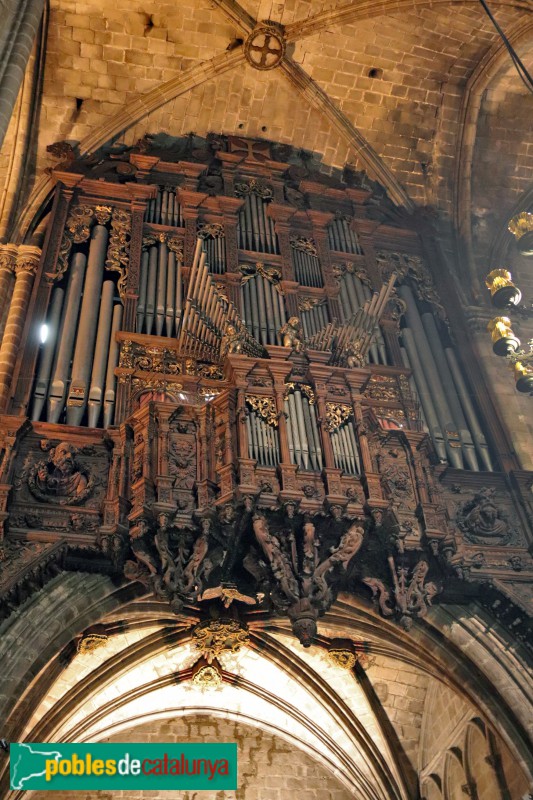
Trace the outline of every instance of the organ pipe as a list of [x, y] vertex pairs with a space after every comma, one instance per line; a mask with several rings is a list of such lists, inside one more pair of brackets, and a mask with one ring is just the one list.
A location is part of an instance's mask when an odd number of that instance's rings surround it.
[[108, 232], [105, 226], [97, 224], [92, 229], [82, 303], [78, 326], [76, 344], [72, 366], [71, 383], [67, 401], [67, 424], [80, 426], [87, 404], [89, 385], [89, 379], [96, 337], [96, 328], [94, 322], [94, 310], [98, 305], [102, 284], [103, 271], [105, 262], [108, 238]]
[[161, 336], [165, 335], [169, 337], [178, 334], [182, 313], [183, 296], [182, 277], [182, 262], [175, 252], [169, 249], [166, 242], [160, 240], [142, 253], [139, 298], [137, 309], [137, 332]]
[[156, 198], [149, 200], [145, 215], [145, 222], [182, 228], [186, 226], [182, 215], [182, 211], [174, 187], [159, 187]]
[[279, 430], [271, 425], [257, 413], [250, 409], [246, 419], [248, 438], [248, 445], [249, 457], [256, 460], [262, 466], [276, 467], [279, 462]]
[[314, 404], [310, 402], [306, 394], [297, 387], [291, 390], [284, 401], [288, 446], [291, 462], [303, 469], [318, 471], [322, 470], [323, 460], [321, 446], [316, 419], [316, 413]]
[[87, 261], [86, 256], [80, 252], [75, 252], [72, 258], [64, 308], [59, 344], [48, 400], [48, 421], [54, 423], [58, 422], [63, 411], [66, 397], [70, 366], [76, 334], [76, 327], [81, 299]]
[[109, 349], [109, 342], [112, 319], [115, 286], [112, 280], [108, 280], [103, 283], [100, 304], [100, 311], [98, 321], [97, 337], [93, 361], [88, 401], [88, 421], [89, 427], [97, 427], [102, 407], [107, 360]]
[[414, 337], [413, 343], [419, 356], [426, 380], [430, 390], [434, 408], [439, 422], [439, 427], [443, 434], [447, 458], [452, 466], [459, 469], [463, 469], [463, 461], [461, 455], [459, 438], [434, 357], [432, 350], [424, 329], [412, 291], [408, 286], [404, 285], [399, 288], [399, 294], [407, 305], [405, 316], [408, 326], [413, 331]]
[[247, 328], [257, 341], [264, 345], [282, 344], [278, 331], [286, 321], [284, 302], [283, 297], [274, 284], [261, 275], [256, 275], [245, 281], [241, 286], [241, 293], [243, 313], [243, 320]]
[[359, 244], [356, 234], [351, 228], [347, 220], [341, 216], [333, 220], [328, 227], [329, 244], [331, 249], [340, 252], [355, 254], [362, 254], [362, 250]]
[[347, 474], [359, 475], [361, 471], [360, 459], [354, 426], [352, 420], [347, 420], [332, 430], [330, 430], [330, 438], [332, 445], [335, 467], [342, 470]]
[[267, 216], [266, 211], [268, 203], [251, 191], [246, 195], [244, 205], [239, 214], [239, 247], [246, 250], [265, 253], [279, 253], [279, 248], [273, 221]]
[[[372, 293], [369, 287], [356, 275], [351, 272], [346, 271], [341, 279], [339, 297], [345, 320], [351, 318], [356, 311], [364, 305], [366, 301], [372, 299]], [[374, 332], [375, 341], [372, 342], [369, 349], [369, 359], [371, 363], [380, 364], [387, 364], [388, 362], [384, 339], [379, 325], [377, 325]]]
[[62, 288], [58, 287], [53, 291], [49, 313], [47, 319], [48, 337], [42, 348], [41, 357], [35, 387], [32, 414], [32, 420], [35, 421], [39, 420], [46, 401], [46, 398], [49, 387], [49, 381], [58, 340], [59, 340], [59, 331], [65, 293]]
[[118, 364], [119, 352], [119, 345], [115, 334], [120, 330], [122, 320], [123, 308], [121, 302], [114, 305], [110, 338], [105, 387], [104, 402], [104, 429], [113, 423], [116, 394], [116, 377], [114, 371]]

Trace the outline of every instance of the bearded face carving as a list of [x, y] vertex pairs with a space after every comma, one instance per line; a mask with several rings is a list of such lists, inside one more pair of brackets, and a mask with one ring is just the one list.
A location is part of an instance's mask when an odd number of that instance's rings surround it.
[[40, 461], [31, 468], [28, 477], [28, 487], [32, 494], [41, 501], [63, 505], [75, 505], [83, 503], [90, 495], [94, 488], [94, 481], [91, 476], [88, 469], [79, 462], [77, 448], [67, 442], [61, 442], [53, 448], [48, 441], [41, 445], [50, 452], [48, 458]]

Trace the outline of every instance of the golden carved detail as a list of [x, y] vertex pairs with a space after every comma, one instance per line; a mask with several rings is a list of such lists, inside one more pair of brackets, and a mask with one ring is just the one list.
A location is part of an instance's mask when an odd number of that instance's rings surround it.
[[285, 384], [285, 388], [284, 399], [287, 399], [290, 393], [296, 390], [298, 390], [307, 397], [310, 405], [314, 405], [316, 398], [315, 393], [313, 389], [310, 385], [306, 384], [301, 384], [294, 382], [289, 382]]
[[197, 236], [202, 239], [213, 238], [224, 238], [225, 234], [223, 225], [219, 223], [198, 223], [197, 228]]
[[242, 285], [259, 275], [274, 285], [279, 292], [282, 293], [281, 288], [279, 285], [282, 277], [281, 272], [277, 269], [271, 266], [266, 265], [261, 262], [258, 262], [254, 265], [243, 265], [239, 268], [242, 275], [241, 284]]
[[292, 237], [290, 240], [290, 244], [293, 249], [306, 253], [313, 256], [317, 257], [317, 248], [315, 243], [313, 239], [305, 237]]
[[192, 636], [196, 649], [200, 651], [209, 664], [225, 652], [238, 653], [242, 646], [249, 643], [250, 636], [247, 627], [234, 619], [221, 618], [214, 620], [207, 620], [196, 625], [192, 632]]
[[265, 200], [269, 200], [273, 197], [273, 193], [271, 189], [253, 177], [250, 181], [238, 183], [235, 184], [235, 195], [238, 197], [245, 197], [250, 194], [254, 193], [259, 197]]
[[278, 427], [278, 417], [275, 402], [272, 398], [260, 396], [247, 395], [245, 399], [248, 404], [256, 414], [260, 416], [267, 424], [274, 427]]
[[355, 654], [351, 650], [346, 648], [347, 649], [330, 649], [327, 654], [328, 659], [332, 665], [345, 670], [351, 670], [355, 665], [357, 658]]
[[304, 297], [300, 297], [298, 301], [298, 307], [299, 311], [307, 312], [318, 306], [325, 305], [326, 303], [326, 298], [322, 297], [315, 297], [308, 296]]
[[77, 653], [81, 655], [89, 654], [103, 647], [107, 644], [109, 637], [104, 634], [98, 634], [92, 633], [84, 636], [77, 642]]
[[353, 408], [349, 405], [341, 404], [330, 402], [326, 402], [326, 427], [329, 432], [332, 432], [336, 430], [349, 419], [353, 416]]
[[131, 213], [120, 209], [114, 209], [111, 224], [111, 231], [107, 255], [106, 266], [109, 270], [118, 272], [120, 276], [118, 282], [119, 297], [123, 298], [126, 290], [129, 262], [129, 249], [131, 230]]
[[192, 680], [193, 680], [194, 685], [202, 689], [215, 689], [222, 685], [222, 675], [217, 661], [214, 659], [212, 664], [203, 663], [195, 672]]

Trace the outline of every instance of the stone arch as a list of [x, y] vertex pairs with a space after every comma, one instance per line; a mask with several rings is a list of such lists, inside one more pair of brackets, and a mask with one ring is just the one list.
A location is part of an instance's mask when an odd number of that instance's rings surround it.
[[459, 748], [452, 748], [446, 755], [444, 765], [443, 781], [444, 795], [444, 800], [463, 800], [465, 793], [463, 787], [468, 785], [463, 760], [463, 754]]

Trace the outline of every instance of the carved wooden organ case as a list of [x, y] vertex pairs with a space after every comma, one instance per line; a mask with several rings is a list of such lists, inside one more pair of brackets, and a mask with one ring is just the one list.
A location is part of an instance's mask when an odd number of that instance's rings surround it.
[[[440, 600], [492, 602], [516, 633], [522, 630], [531, 572], [531, 475], [516, 469], [486, 397], [475, 394], [476, 365], [464, 342], [455, 294], [443, 275], [425, 221], [400, 214], [378, 185], [354, 171], [333, 177], [290, 148], [230, 138], [169, 140], [161, 147], [153, 136], [134, 146], [64, 163], [55, 170], [57, 189], [3, 421], [2, 502], [5, 607], [8, 611], [29, 592], [27, 576], [39, 584], [55, 569], [90, 569], [119, 574], [168, 601], [174, 611], [210, 604], [288, 615], [299, 639], [307, 645], [340, 590], [356, 593], [407, 629]], [[39, 344], [38, 332], [44, 324], [47, 339]]]

